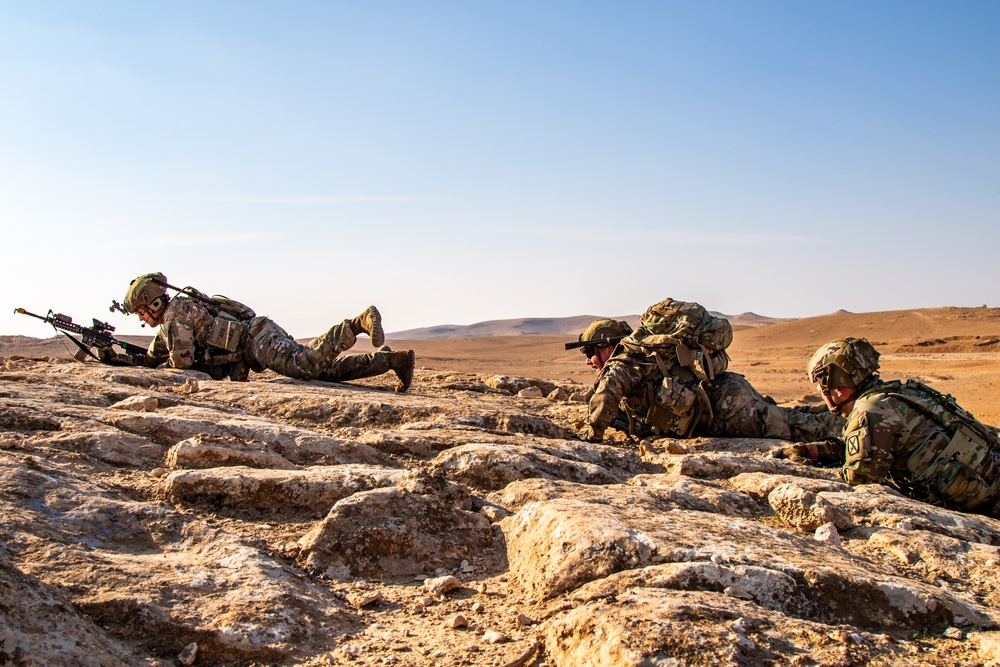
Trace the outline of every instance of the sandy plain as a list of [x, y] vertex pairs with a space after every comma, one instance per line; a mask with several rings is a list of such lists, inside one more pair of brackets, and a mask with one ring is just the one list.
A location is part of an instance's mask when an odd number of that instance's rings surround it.
[[[805, 404], [819, 401], [818, 395], [805, 376], [806, 361], [820, 345], [837, 338], [849, 336], [868, 338], [880, 352], [884, 379], [909, 378], [920, 380], [956, 397], [962, 406], [990, 425], [1000, 423], [1000, 308], [963, 308], [956, 307], [864, 313], [837, 313], [756, 327], [737, 326], [731, 352], [730, 370], [745, 375], [756, 388], [783, 404]], [[415, 349], [419, 365], [434, 370], [484, 374], [492, 373], [588, 383], [594, 381], [594, 371], [586, 366], [579, 350], [564, 350], [564, 343], [573, 339], [562, 335], [530, 335], [438, 340], [389, 341], [395, 349]]]
[[[763, 393], [771, 396], [780, 404], [792, 405], [819, 402], [819, 398], [803, 372], [808, 358], [821, 344], [843, 336], [866, 337], [881, 352], [882, 374], [885, 379], [911, 378], [926, 382], [941, 391], [954, 395], [962, 406], [987, 423], [1000, 425], [1000, 308], [978, 307], [931, 308], [863, 313], [841, 312], [750, 327], [734, 317], [735, 338], [730, 350], [730, 370], [744, 375]], [[574, 338], [560, 333], [415, 340], [389, 339], [392, 349], [414, 349], [418, 366], [431, 371], [505, 375], [589, 383], [595, 379], [594, 371], [587, 367], [579, 350], [564, 350], [564, 343]], [[76, 350], [61, 336], [44, 339], [16, 336], [0, 336], [0, 356], [69, 357]], [[351, 352], [372, 351], [366, 338], [362, 338]], [[126, 341], [147, 344], [150, 338], [125, 336]]]

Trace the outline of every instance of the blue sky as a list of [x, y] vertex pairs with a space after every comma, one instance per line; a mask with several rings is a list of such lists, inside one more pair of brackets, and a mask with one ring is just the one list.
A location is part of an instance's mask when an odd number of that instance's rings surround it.
[[137, 274], [162, 270], [172, 282], [242, 299], [298, 336], [311, 336], [375, 302], [388, 330], [519, 317], [632, 314], [667, 296], [700, 302], [713, 310], [784, 317], [953, 305], [999, 305], [1000, 162], [1000, 3], [994, 2], [249, 2], [0, 2], [0, 220], [2, 235], [0, 334], [50, 335], [44, 324], [12, 313], [14, 307], [107, 319], [122, 333], [141, 333], [137, 320], [106, 311]]

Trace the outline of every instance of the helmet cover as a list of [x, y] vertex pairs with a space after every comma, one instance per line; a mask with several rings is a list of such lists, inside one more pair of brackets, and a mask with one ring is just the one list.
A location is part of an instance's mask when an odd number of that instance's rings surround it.
[[838, 339], [822, 346], [813, 354], [807, 365], [807, 375], [811, 381], [825, 388], [859, 386], [872, 377], [878, 374], [880, 353], [865, 339], [849, 338]]
[[124, 311], [130, 314], [136, 313], [139, 308], [148, 306], [159, 298], [167, 294], [164, 285], [167, 281], [165, 276], [161, 273], [150, 273], [138, 277], [131, 282], [124, 299]]

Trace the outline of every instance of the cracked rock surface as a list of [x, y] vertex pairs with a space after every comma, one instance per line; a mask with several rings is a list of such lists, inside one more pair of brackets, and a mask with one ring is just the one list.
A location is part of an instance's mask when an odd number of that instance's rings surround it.
[[568, 381], [418, 370], [412, 389], [400, 395], [374, 384], [300, 382], [265, 374], [248, 383], [215, 382], [200, 373], [9, 357], [0, 365], [0, 665], [460, 665], [608, 666], [747, 665], [983, 665], [1000, 660], [1000, 521], [926, 506], [880, 486], [848, 487], [830, 471], [766, 457], [776, 441], [744, 439], [656, 440], [640, 450], [615, 431], [602, 445], [572, 439], [587, 404], [569, 398], [588, 388]]

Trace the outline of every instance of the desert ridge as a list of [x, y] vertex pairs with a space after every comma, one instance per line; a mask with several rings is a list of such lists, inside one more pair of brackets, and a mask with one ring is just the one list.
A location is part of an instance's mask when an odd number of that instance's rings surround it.
[[[803, 373], [811, 352], [827, 341], [846, 336], [865, 337], [881, 351], [884, 378], [911, 377], [928, 383], [943, 392], [953, 394], [965, 408], [987, 423], [1000, 424], [1000, 308], [974, 307], [945, 307], [862, 313], [837, 312], [808, 318], [786, 319], [765, 317], [749, 313], [729, 317], [734, 325], [734, 341], [728, 351], [732, 359], [730, 370], [747, 376], [753, 385], [783, 405], [815, 402], [819, 399]], [[427, 327], [419, 338], [402, 338], [406, 331], [387, 334], [388, 344], [395, 349], [414, 349], [419, 367], [438, 372], [457, 372], [484, 375], [494, 374], [560, 380], [588, 384], [594, 381], [594, 372], [586, 366], [579, 351], [563, 349], [597, 315], [566, 318], [524, 318], [517, 320], [499, 320], [469, 325], [468, 329], [506, 334], [453, 336], [451, 331], [434, 337], [426, 332], [447, 327]], [[71, 357], [76, 349], [60, 335], [42, 340], [23, 336], [0, 336], [0, 357]], [[123, 336], [126, 341], [148, 346], [150, 336]], [[366, 338], [361, 338], [351, 352], [372, 351]], [[553, 331], [557, 333], [509, 333], [528, 330]]]

